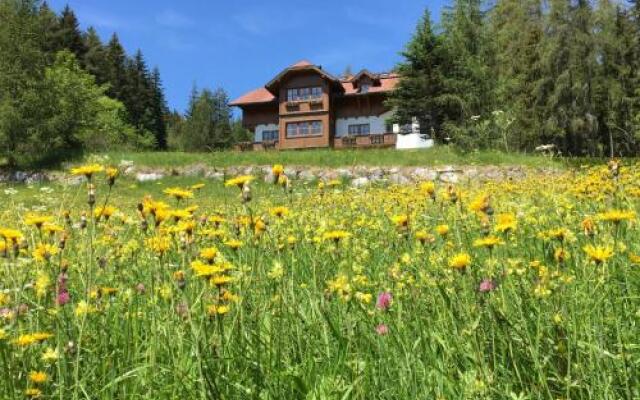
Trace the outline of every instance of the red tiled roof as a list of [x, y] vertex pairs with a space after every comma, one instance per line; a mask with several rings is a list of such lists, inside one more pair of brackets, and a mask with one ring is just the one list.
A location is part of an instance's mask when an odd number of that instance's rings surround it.
[[[262, 87], [249, 92], [236, 99], [229, 103], [232, 106], [238, 106], [250, 104], [266, 103], [274, 101], [276, 98], [266, 87]], [[370, 86], [368, 93], [377, 93], [388, 92], [394, 89], [399, 80], [399, 75], [394, 73], [383, 73], [374, 75], [380, 80], [380, 86]], [[358, 88], [354, 87], [352, 78], [345, 81], [345, 79], [339, 81], [344, 91], [344, 95], [356, 95], [360, 94]], [[318, 68], [318, 71], [325, 75], [330, 79], [335, 80], [337, 85], [337, 79], [325, 72], [321, 70], [313, 64], [306, 60], [301, 60], [282, 72], [279, 76], [291, 68], [300, 68], [313, 67]]]
[[270, 102], [275, 100], [275, 96], [265, 88], [259, 88], [245, 94], [229, 103], [232, 106], [257, 103], [263, 103]]
[[[399, 80], [399, 76], [396, 74], [382, 74], [379, 76], [380, 82], [380, 86], [370, 86], [368, 93], [384, 92], [388, 92], [393, 90], [397, 84]], [[341, 81], [342, 85], [345, 91], [344, 95], [351, 95], [360, 94], [357, 87], [355, 89], [351, 80], [348, 81]]]

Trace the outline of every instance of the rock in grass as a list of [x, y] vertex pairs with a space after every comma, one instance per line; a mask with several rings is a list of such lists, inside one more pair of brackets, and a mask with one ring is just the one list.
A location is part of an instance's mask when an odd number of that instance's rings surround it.
[[161, 179], [164, 178], [164, 175], [160, 173], [153, 172], [151, 173], [138, 173], [136, 176], [136, 180], [139, 182], [145, 182], [156, 181]]
[[351, 182], [351, 185], [354, 187], [364, 187], [369, 185], [371, 183], [370, 182], [369, 178], [365, 177], [360, 177], [355, 179], [354, 178]]

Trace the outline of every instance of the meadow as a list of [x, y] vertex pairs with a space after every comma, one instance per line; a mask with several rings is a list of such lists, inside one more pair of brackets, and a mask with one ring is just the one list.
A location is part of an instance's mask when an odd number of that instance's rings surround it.
[[640, 238], [636, 215], [640, 199], [640, 164], [630, 162], [567, 169], [552, 178], [531, 176], [523, 180], [451, 185], [428, 181], [413, 185], [352, 188], [341, 181], [301, 182], [288, 179], [277, 159], [273, 161], [274, 182], [251, 176], [235, 176], [224, 182], [179, 177], [141, 184], [125, 179], [116, 168], [93, 164], [75, 166], [67, 172], [82, 177], [82, 185], [2, 186], [0, 190], [0, 398], [87, 399], [632, 399], [640, 397], [640, 331]]

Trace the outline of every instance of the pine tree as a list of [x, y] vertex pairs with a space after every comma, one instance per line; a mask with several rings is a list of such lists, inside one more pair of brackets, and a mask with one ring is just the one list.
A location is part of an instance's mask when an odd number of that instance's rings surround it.
[[82, 61], [87, 50], [84, 43], [81, 31], [79, 27], [79, 23], [72, 9], [67, 4], [61, 13], [57, 30], [53, 34], [57, 49], [68, 49], [75, 55], [77, 59]]
[[93, 27], [89, 27], [83, 38], [86, 51], [83, 61], [83, 65], [87, 71], [96, 77], [96, 82], [99, 84], [104, 84], [108, 82], [107, 59], [106, 51], [96, 31]]
[[159, 68], [155, 67], [152, 72], [151, 76], [151, 80], [153, 92], [152, 112], [153, 124], [152, 132], [155, 136], [157, 145], [159, 149], [166, 149], [167, 145], [167, 125], [166, 118], [169, 113], [162, 85]]
[[42, 41], [42, 49], [47, 56], [49, 62], [52, 63], [56, 53], [64, 48], [60, 46], [57, 36], [59, 29], [59, 20], [57, 15], [50, 8], [47, 2], [43, 2], [38, 9], [38, 19], [39, 35]]
[[523, 150], [531, 150], [536, 144], [536, 133], [539, 123], [537, 105], [534, 94], [536, 88], [535, 84], [541, 76], [540, 53], [540, 43], [543, 33], [543, 25], [542, 6], [540, 0], [499, 0], [491, 11], [490, 19], [491, 23], [491, 36], [495, 55], [492, 70], [496, 78], [495, 83], [496, 108], [503, 110], [515, 118], [512, 131], [515, 137], [510, 137], [508, 145]]
[[489, 69], [491, 49], [488, 45], [489, 41], [485, 19], [485, 14], [482, 10], [481, 0], [455, 0], [452, 8], [445, 9], [442, 16], [443, 38], [447, 67], [443, 72], [445, 76], [445, 91], [449, 98], [449, 103], [458, 109], [455, 118], [456, 122], [462, 122], [475, 115], [480, 115], [493, 109], [494, 89], [493, 75]]
[[439, 134], [441, 123], [449, 117], [446, 102], [442, 101], [442, 97], [444, 88], [441, 67], [443, 50], [440, 39], [432, 30], [429, 11], [427, 9], [417, 27], [416, 32], [402, 54], [404, 61], [397, 66], [397, 71], [402, 77], [398, 86], [386, 103], [396, 111], [392, 122], [403, 125], [410, 124], [414, 117], [418, 119], [423, 132], [430, 133], [432, 129]]
[[105, 51], [105, 65], [106, 79], [109, 84], [108, 95], [113, 98], [124, 101], [127, 83], [126, 76], [126, 64], [127, 57], [123, 47], [120, 43], [118, 36], [114, 33], [107, 45]]

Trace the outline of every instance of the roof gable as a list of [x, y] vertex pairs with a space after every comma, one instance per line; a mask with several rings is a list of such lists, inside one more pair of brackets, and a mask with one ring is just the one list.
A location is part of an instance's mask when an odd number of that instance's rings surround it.
[[266, 90], [277, 96], [280, 85], [287, 76], [302, 71], [310, 71], [316, 73], [336, 86], [340, 90], [342, 90], [342, 86], [340, 80], [327, 72], [320, 66], [315, 65], [305, 60], [303, 60], [283, 70], [278, 75], [265, 85]]

